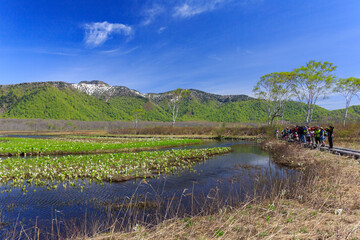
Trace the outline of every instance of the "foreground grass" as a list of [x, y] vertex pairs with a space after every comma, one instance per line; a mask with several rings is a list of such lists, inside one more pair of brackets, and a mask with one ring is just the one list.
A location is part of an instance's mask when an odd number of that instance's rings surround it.
[[130, 232], [126, 233], [115, 233], [104, 235], [95, 232], [93, 239], [235, 239], [360, 239], [360, 188], [359, 184], [360, 176], [360, 166], [358, 161], [319, 151], [303, 149], [294, 144], [274, 142], [263, 144], [273, 155], [275, 161], [282, 165], [300, 170], [298, 180], [294, 183], [281, 182], [273, 187], [271, 194], [266, 197], [254, 197], [236, 206], [223, 208], [215, 213], [211, 213], [187, 218], [174, 218], [152, 227], [139, 225]]
[[78, 179], [86, 179], [99, 182], [108, 181], [120, 181], [127, 180], [132, 178], [150, 176], [155, 173], [159, 173], [170, 174], [183, 169], [189, 169], [198, 161], [205, 160], [212, 155], [225, 153], [231, 151], [231, 148], [223, 147], [215, 148], [187, 150], [155, 151], [147, 152], [106, 154], [98, 155], [81, 155], [57, 157], [17, 158], [9, 158], [5, 159], [0, 162], [0, 184], [7, 185], [10, 189], [16, 187], [21, 187], [25, 192], [27, 184], [39, 186], [47, 185], [50, 188], [56, 188], [57, 184], [63, 184], [65, 188], [69, 184], [75, 186]]
[[174, 138], [160, 139], [150, 138], [146, 139], [134, 138], [130, 138], [126, 139], [122, 138], [86, 138], [80, 137], [74, 138], [52, 139], [17, 138], [0, 138], [0, 155], [4, 156], [25, 155], [38, 155], [61, 154], [78, 154], [112, 152], [139, 150], [145, 150], [186, 145], [197, 144], [202, 143], [202, 140], [196, 139], [178, 139]]

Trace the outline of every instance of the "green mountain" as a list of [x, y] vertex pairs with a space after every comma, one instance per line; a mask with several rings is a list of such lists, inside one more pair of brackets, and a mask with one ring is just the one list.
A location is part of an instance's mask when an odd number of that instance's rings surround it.
[[[143, 94], [123, 86], [112, 86], [100, 81], [85, 81], [78, 84], [71, 84], [63, 82], [26, 83], [13, 85], [0, 85], [0, 118], [34, 119], [52, 119], [67, 120], [104, 121], [119, 120], [128, 121], [132, 119], [133, 111], [139, 109], [144, 109], [144, 113], [141, 117], [142, 120], [153, 121], [171, 121], [171, 113], [166, 101], [171, 92]], [[208, 93], [190, 88], [190, 96], [183, 101], [180, 108], [177, 121], [200, 120], [219, 122], [266, 122], [265, 106], [263, 102], [244, 95], [231, 95], [225, 96]], [[331, 111], [316, 106], [314, 110], [313, 121], [340, 121], [344, 113], [344, 109]], [[305, 118], [299, 102], [291, 101], [287, 105], [283, 119], [292, 122], [302, 122]], [[360, 106], [354, 106], [349, 109], [349, 120], [360, 120]]]

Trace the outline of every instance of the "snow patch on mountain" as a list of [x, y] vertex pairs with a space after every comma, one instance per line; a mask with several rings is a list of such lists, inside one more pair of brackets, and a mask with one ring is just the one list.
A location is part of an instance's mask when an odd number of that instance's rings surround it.
[[140, 96], [145, 97], [146, 97], [146, 95], [138, 91], [131, 89], [131, 93], [132, 92]]
[[72, 84], [72, 86], [81, 91], [86, 93], [90, 95], [100, 95], [104, 93], [109, 92], [113, 87], [107, 84], [101, 83], [97, 84], [87, 83], [81, 83], [83, 82], [76, 84]]

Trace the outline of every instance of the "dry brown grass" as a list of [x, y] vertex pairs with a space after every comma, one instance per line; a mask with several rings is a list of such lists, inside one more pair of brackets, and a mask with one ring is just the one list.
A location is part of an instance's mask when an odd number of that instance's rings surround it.
[[345, 139], [334, 139], [334, 146], [337, 147], [349, 148], [353, 149], [360, 150], [360, 139], [351, 141], [349, 141]]
[[121, 128], [114, 130], [88, 130], [66, 131], [0, 131], [0, 135], [32, 135], [69, 136], [73, 135], [80, 136], [89, 136], [128, 137], [137, 137], [146, 138], [150, 137], [167, 138], [177, 136], [175, 137], [192, 138], [204, 138], [208, 139], [219, 138], [247, 139], [262, 138], [266, 137], [267, 126], [259, 126], [227, 124], [219, 125], [213, 126], [178, 126], [174, 127], [170, 126], [160, 126], [136, 128]]
[[171, 219], [150, 228], [146, 226], [137, 226], [133, 231], [126, 233], [99, 234], [90, 239], [360, 239], [360, 188], [359, 184], [360, 176], [360, 166], [357, 161], [343, 157], [336, 156], [329, 153], [312, 150], [303, 149], [294, 144], [274, 142], [269, 142], [263, 145], [274, 155], [274, 160], [279, 163], [300, 170], [300, 175], [295, 185], [291, 186], [281, 183], [273, 189], [272, 194], [265, 198], [255, 197], [239, 206], [223, 208], [216, 213], [205, 216], [196, 216], [184, 219], [180, 218]]
[[136, 128], [128, 128], [113, 130], [108, 133], [112, 134], [121, 135], [125, 134], [138, 135], [165, 135], [169, 136], [174, 135], [182, 135], [193, 136], [191, 135], [202, 136], [222, 137], [233, 136], [257, 136], [264, 135], [267, 131], [267, 126], [241, 126], [243, 125], [235, 126], [229, 126], [224, 125], [220, 126], [187, 126], [183, 127], [161, 126], [152, 127]]

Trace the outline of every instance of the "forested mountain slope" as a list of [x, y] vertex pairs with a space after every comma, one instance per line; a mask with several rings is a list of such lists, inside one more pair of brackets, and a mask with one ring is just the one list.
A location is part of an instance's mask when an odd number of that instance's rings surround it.
[[[166, 99], [170, 96], [171, 92], [144, 94], [123, 86], [112, 86], [100, 81], [93, 81], [74, 84], [62, 82], [27, 83], [12, 85], [0, 85], [0, 118], [47, 119], [76, 120], [96, 121], [101, 120], [131, 120], [134, 110], [143, 109], [144, 113], [140, 119], [150, 121], [171, 121], [171, 114]], [[208, 93], [190, 88], [190, 96], [182, 101], [177, 121], [188, 120], [201, 120], [217, 122], [266, 122], [265, 106], [263, 102], [244, 95], [231, 95], [225, 96]], [[300, 103], [293, 101], [287, 103], [283, 119], [292, 122], [299, 122], [304, 121], [304, 114], [301, 109]], [[320, 107], [316, 106], [314, 110], [314, 121], [322, 120], [336, 121], [342, 119], [344, 110], [330, 111]], [[349, 120], [360, 120], [360, 106], [354, 106], [349, 109]]]

